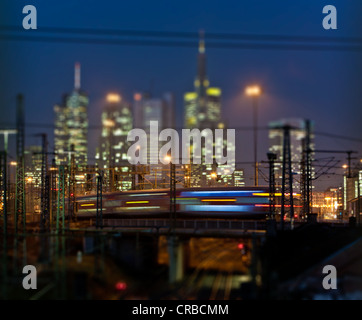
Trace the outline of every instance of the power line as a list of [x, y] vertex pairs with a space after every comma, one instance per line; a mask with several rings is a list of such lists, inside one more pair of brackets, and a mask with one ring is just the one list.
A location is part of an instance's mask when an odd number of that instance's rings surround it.
[[362, 139], [353, 137], [338, 135], [329, 133], [321, 132], [320, 132], [316, 131], [318, 132], [314, 132], [314, 134], [322, 136], [324, 136], [332, 138], [347, 140], [350, 140], [358, 142], [362, 142]]
[[[313, 133], [319, 136], [323, 136], [332, 138], [337, 139], [353, 141], [362, 143], [362, 139], [349, 136], [340, 135], [329, 133], [317, 131]], [[43, 128], [54, 129], [55, 125], [51, 123], [25, 123], [25, 126], [31, 128]], [[237, 131], [249, 131], [254, 130], [254, 127], [244, 126], [243, 127], [239, 126], [241, 127], [236, 127], [224, 128], [227, 129], [234, 129]], [[0, 128], [5, 129], [14, 128], [16, 124], [4, 123], [0, 123]], [[89, 125], [88, 130], [100, 130], [102, 129], [102, 125]], [[276, 128], [264, 127], [258, 127], [257, 130], [272, 130]], [[177, 130], [181, 130], [186, 128], [180, 127], [173, 127], [173, 129]], [[148, 128], [149, 127], [144, 127], [144, 129]], [[297, 129], [295, 130], [299, 130], [301, 129]]]
[[[55, 125], [51, 123], [26, 123], [25, 126], [28, 127], [41, 128], [45, 128], [54, 129]], [[244, 126], [246, 127], [236, 127], [224, 128], [227, 129], [234, 129], [237, 131], [241, 131], [245, 130], [246, 131], [250, 130], [254, 130], [254, 127]], [[102, 125], [89, 125], [87, 130], [100, 130], [103, 128]], [[7, 123], [0, 123], [0, 128], [12, 128], [15, 126]], [[172, 127], [172, 129], [179, 130], [187, 129], [188, 128], [180, 127]], [[269, 128], [267, 127], [259, 127], [256, 129], [261, 130], [269, 130]], [[149, 127], [138, 127], [136, 128], [143, 129], [149, 129]], [[197, 129], [199, 128], [194, 128]]]
[[[38, 36], [6, 35], [0, 35], [0, 40], [19, 41], [41, 42], [54, 43], [66, 43], [87, 44], [110, 45], [142, 46], [180, 47], [196, 48], [198, 46], [198, 42], [166, 40], [149, 40], [139, 39], [135, 40], [125, 39], [110, 39], [92, 38], [60, 37]], [[284, 50], [317, 51], [343, 51], [358, 52], [362, 51], [362, 46], [346, 45], [300, 44], [276, 43], [260, 43], [246, 42], [242, 43], [230, 42], [208, 42], [208, 48], [227, 49], [261, 50]]]
[[[112, 29], [86, 28], [71, 27], [73, 28], [56, 27], [39, 26], [36, 33], [44, 33], [69, 34], [73, 35], [77, 34], [88, 35], [119, 36], [136, 37], [168, 38], [199, 39], [199, 32], [179, 31], [168, 31], [146, 30]], [[222, 40], [239, 40], [264, 41], [304, 43], [306, 42], [323, 43], [345, 43], [362, 44], [362, 38], [356, 37], [331, 37], [319, 36], [297, 35], [260, 34], [240, 33], [224, 33], [207, 32], [203, 35], [205, 39]], [[19, 26], [0, 26], [0, 31], [17, 32], [24, 32], [24, 29]]]

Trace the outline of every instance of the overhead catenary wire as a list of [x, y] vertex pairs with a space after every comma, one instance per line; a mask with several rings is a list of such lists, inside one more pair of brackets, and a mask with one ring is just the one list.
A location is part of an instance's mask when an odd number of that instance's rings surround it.
[[[182, 47], [198, 47], [198, 41], [190, 41], [189, 39], [198, 39], [199, 34], [195, 32], [157, 31], [131, 30], [102, 29], [86, 28], [77, 28], [39, 27], [36, 34], [25, 34], [23, 29], [13, 26], [0, 26], [0, 40], [64, 43], [118, 45], [128, 45]], [[308, 51], [312, 50], [323, 51], [352, 51], [357, 52], [362, 51], [362, 38], [354, 38], [307, 36], [277, 35], [265, 34], [267, 35], [253, 34], [221, 33], [206, 33], [205, 37], [208, 41], [208, 47], [212, 48], [266, 50], [295, 50]], [[51, 36], [43, 34], [51, 34]]]
[[[69, 34], [73, 35], [77, 34], [99, 36], [119, 36], [134, 37], [157, 38], [166, 38], [199, 39], [200, 35], [200, 32], [184, 31], [177, 31], [145, 30], [119, 29], [72, 27], [60, 27], [38, 26], [37, 33]], [[219, 32], [204, 32], [203, 35], [205, 39], [222, 40], [242, 40], [265, 41], [306, 43], [304, 42], [331, 43], [345, 43], [362, 44], [362, 37], [346, 37], [328, 36], [292, 35], [270, 34], [243, 33]], [[23, 28], [19, 26], [4, 25], [0, 26], [0, 31], [11, 32], [24, 32]]]
[[[335, 139], [347, 140], [362, 143], [362, 138], [356, 138], [356, 137], [341, 135], [317, 131], [313, 133], [315, 135], [327, 137]], [[30, 128], [32, 127], [36, 128], [53, 129], [55, 128], [55, 124], [49, 123], [25, 123], [25, 126]], [[227, 129], [234, 129], [237, 131], [251, 131], [255, 128], [251, 126], [240, 126], [236, 127], [224, 128]], [[0, 129], [5, 129], [14, 128], [16, 124], [6, 123], [0, 123]], [[102, 125], [89, 125], [88, 130], [102, 130]], [[257, 130], [262, 131], [274, 129], [275, 128], [265, 127], [258, 127]], [[173, 129], [178, 130], [187, 129], [180, 127], [173, 127]], [[294, 130], [300, 130], [299, 128]]]

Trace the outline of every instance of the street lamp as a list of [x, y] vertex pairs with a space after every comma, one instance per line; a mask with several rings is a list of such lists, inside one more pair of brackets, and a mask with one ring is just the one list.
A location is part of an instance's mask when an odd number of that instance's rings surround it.
[[211, 178], [211, 183], [213, 186], [216, 181], [217, 175], [215, 172], [214, 172], [213, 172], [210, 174]]
[[257, 85], [253, 85], [251, 86], [247, 86], [245, 90], [245, 94], [250, 97], [252, 98], [253, 105], [253, 109], [254, 117], [253, 115], [254, 129], [254, 164], [255, 168], [254, 177], [254, 185], [258, 187], [258, 172], [257, 151], [257, 126], [258, 122], [257, 115], [258, 115], [257, 110], [258, 104], [257, 102], [258, 98], [261, 94], [261, 88]]

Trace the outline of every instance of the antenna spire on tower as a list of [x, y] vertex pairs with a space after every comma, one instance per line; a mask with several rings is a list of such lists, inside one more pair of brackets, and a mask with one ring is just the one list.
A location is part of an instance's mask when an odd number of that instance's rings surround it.
[[203, 53], [205, 52], [205, 48], [204, 33], [205, 33], [204, 30], [200, 30], [199, 33], [199, 53]]
[[74, 79], [75, 83], [74, 81], [75, 90], [79, 90], [80, 88], [80, 75], [81, 69], [80, 64], [81, 63], [77, 62], [75, 64], [75, 77]]

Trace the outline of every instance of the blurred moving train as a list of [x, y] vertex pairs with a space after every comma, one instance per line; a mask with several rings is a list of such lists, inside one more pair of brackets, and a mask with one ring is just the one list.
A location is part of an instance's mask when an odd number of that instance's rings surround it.
[[[237, 219], [242, 218], [261, 219], [265, 218], [269, 211], [269, 195], [267, 187], [211, 187], [207, 188], [184, 188], [176, 190], [176, 211], [177, 217], [192, 218], [233, 218]], [[102, 209], [103, 217], [122, 218], [162, 218], [169, 217], [170, 207], [170, 189], [158, 189], [156, 190], [144, 190], [108, 193], [103, 194]], [[77, 197], [75, 207], [77, 218], [96, 216], [97, 200], [96, 195], [89, 195], [87, 196]]]

